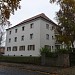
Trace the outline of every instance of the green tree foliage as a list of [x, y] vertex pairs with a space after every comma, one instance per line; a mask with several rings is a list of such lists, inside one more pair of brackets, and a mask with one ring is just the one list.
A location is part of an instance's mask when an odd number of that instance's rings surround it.
[[42, 47], [40, 50], [40, 54], [43, 55], [44, 53], [46, 57], [57, 57], [57, 54], [55, 52], [51, 52], [51, 49], [50, 49], [46, 47]]
[[[73, 44], [75, 40], [75, 0], [50, 0], [51, 3], [57, 2], [60, 6], [60, 10], [58, 11], [56, 15], [57, 15], [56, 19], [57, 18], [58, 25], [62, 27], [59, 29], [60, 39], [60, 40], [66, 44], [68, 46], [70, 43], [74, 49], [74, 45]], [[60, 31], [62, 31], [61, 35], [60, 32]]]
[[18, 9], [19, 7], [20, 9], [20, 1], [22, 0], [0, 0], [0, 14], [1, 24], [2, 22], [1, 26], [6, 20], [8, 20], [10, 17], [11, 12], [13, 15], [14, 13], [14, 11]]
[[46, 55], [50, 52], [52, 51], [45, 47], [42, 47], [40, 50], [41, 55], [44, 54]]

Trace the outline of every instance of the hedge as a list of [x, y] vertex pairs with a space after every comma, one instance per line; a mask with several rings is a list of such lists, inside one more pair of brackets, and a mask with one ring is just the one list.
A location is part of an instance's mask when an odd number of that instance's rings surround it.
[[31, 64], [35, 64], [39, 65], [41, 61], [41, 57], [23, 57], [19, 56], [21, 57], [17, 56], [0, 56], [0, 61], [3, 62], [7, 62], [18, 63], [22, 63]]

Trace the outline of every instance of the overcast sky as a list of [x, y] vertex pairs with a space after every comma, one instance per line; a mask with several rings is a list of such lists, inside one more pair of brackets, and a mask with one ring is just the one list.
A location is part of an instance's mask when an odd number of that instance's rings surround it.
[[56, 12], [60, 9], [58, 8], [60, 7], [55, 4], [51, 4], [50, 5], [49, 0], [21, 0], [20, 6], [21, 4], [21, 9], [17, 9], [19, 10], [15, 12], [15, 15], [11, 15], [10, 20], [11, 24], [14, 25], [15, 25], [21, 22], [22, 21], [34, 16], [40, 14], [40, 13], [44, 13], [46, 15], [52, 20], [55, 22], [56, 22], [54, 18], [55, 18], [55, 13], [56, 15], [55, 11]]

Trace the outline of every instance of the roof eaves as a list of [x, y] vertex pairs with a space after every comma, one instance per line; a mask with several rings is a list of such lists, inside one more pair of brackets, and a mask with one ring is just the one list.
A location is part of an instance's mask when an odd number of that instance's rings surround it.
[[37, 16], [39, 17], [36, 17], [32, 19], [28, 20], [28, 19], [23, 21], [16, 25], [10, 28], [6, 29], [7, 30], [11, 29], [15, 27], [23, 24], [31, 21], [41, 17], [42, 16]]
[[51, 20], [43, 13], [40, 14], [35, 16], [23, 21], [16, 25], [10, 28], [6, 29], [7, 30], [11, 29], [15, 27], [23, 24], [29, 22], [38, 18], [42, 18], [50, 22], [55, 25], [58, 25], [56, 24]]

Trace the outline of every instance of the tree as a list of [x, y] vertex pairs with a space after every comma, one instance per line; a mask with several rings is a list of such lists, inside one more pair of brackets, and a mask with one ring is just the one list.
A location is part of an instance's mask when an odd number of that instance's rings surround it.
[[4, 31], [0, 30], [0, 48], [5, 41], [3, 37], [5, 33]]
[[[59, 29], [60, 39], [60, 40], [66, 44], [68, 46], [70, 43], [72, 46], [72, 48], [74, 48], [74, 44], [73, 44], [75, 40], [75, 0], [50, 0], [51, 3], [57, 2], [60, 6], [60, 10], [58, 11], [56, 15], [58, 16], [56, 16], [58, 24], [58, 25], [62, 27]], [[62, 31], [62, 34], [60, 34], [60, 31]]]
[[11, 25], [9, 21], [8, 22], [7, 20], [6, 25], [0, 25], [0, 46], [4, 46], [5, 45], [6, 37], [6, 28], [7, 28]]
[[[13, 14], [15, 13], [13, 12], [19, 8], [20, 10], [20, 1], [22, 0], [0, 0], [0, 46], [2, 46], [2, 45], [5, 41], [5, 35], [4, 37], [5, 33], [5, 29], [6, 25], [10, 26], [11, 25], [9, 21], [7, 20], [10, 18], [11, 12]], [[8, 23], [8, 24], [7, 25], [7, 23]]]
[[20, 9], [20, 1], [22, 0], [0, 0], [0, 25], [4, 25], [6, 21], [10, 18], [10, 15], [11, 13], [14, 14], [14, 11], [18, 9], [19, 7]]

